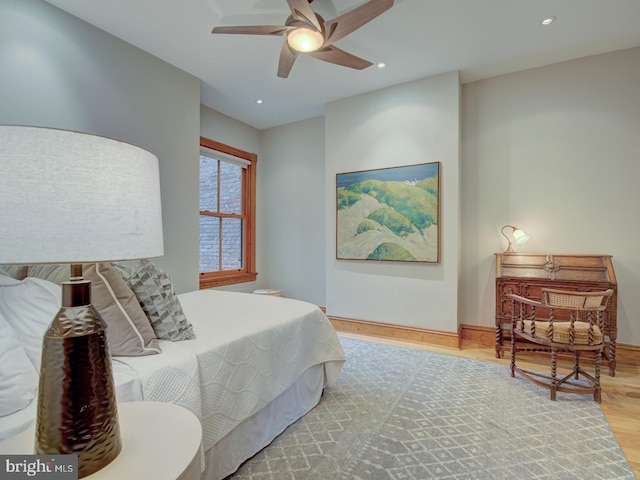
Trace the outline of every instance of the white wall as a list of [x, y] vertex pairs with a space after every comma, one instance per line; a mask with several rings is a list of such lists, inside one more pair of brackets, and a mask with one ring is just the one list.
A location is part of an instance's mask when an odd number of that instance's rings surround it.
[[260, 277], [262, 286], [282, 290], [286, 296], [325, 306], [325, 184], [324, 117], [316, 118], [262, 131], [262, 147], [264, 158], [261, 170], [261, 227], [259, 243], [268, 249], [264, 256], [263, 269]]
[[[460, 86], [457, 71], [330, 103], [326, 111], [326, 169], [325, 173], [326, 215], [326, 291], [327, 313], [338, 316], [412, 326], [451, 332], [457, 332], [459, 212], [459, 128]], [[431, 264], [335, 260], [336, 173], [430, 162], [441, 161], [441, 264]]]
[[640, 257], [637, 243], [640, 233], [637, 209], [640, 201], [640, 49], [635, 48], [510, 74], [464, 85], [462, 100], [462, 160], [461, 164], [462, 242], [460, 321], [465, 324], [492, 325], [494, 317], [494, 253], [505, 250], [506, 242], [499, 232], [501, 225], [516, 224], [532, 237], [527, 244], [515, 247], [522, 252], [612, 254], [619, 287], [618, 314], [618, 343], [640, 345], [640, 294]]
[[7, 0], [0, 2], [0, 124], [19, 124], [52, 127], [87, 132], [131, 142], [149, 150], [159, 158], [164, 234], [165, 255], [156, 261], [170, 273], [178, 292], [197, 289], [198, 249], [198, 187], [199, 81], [190, 75], [40, 0]]

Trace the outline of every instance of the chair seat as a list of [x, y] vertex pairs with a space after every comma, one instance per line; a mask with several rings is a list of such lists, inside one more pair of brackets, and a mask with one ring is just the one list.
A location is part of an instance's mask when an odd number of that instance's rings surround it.
[[[589, 343], [589, 323], [576, 321], [574, 324], [574, 344], [579, 345], [598, 345], [603, 343], [603, 335], [598, 326], [593, 325], [593, 341]], [[555, 343], [570, 344], [569, 336], [570, 330], [570, 322], [565, 322], [553, 321], [553, 336], [552, 341]], [[548, 334], [550, 322], [542, 321], [535, 321], [535, 338], [548, 339]], [[526, 319], [523, 323], [523, 331], [531, 337], [531, 325], [533, 322]]]

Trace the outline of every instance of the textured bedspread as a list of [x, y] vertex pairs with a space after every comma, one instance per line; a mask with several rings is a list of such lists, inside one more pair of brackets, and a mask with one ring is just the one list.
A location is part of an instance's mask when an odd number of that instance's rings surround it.
[[[131, 395], [123, 395], [118, 391], [118, 401], [138, 401], [142, 400], [167, 402], [185, 407], [201, 419], [202, 415], [201, 406], [201, 398], [198, 363], [196, 355], [177, 342], [161, 341], [162, 354], [138, 357], [119, 357], [113, 358], [114, 364], [126, 364], [136, 372], [139, 392], [133, 391]], [[116, 384], [120, 381], [116, 371]]]
[[334, 383], [339, 375], [345, 357], [336, 333], [324, 314], [315, 305], [290, 299], [242, 293], [210, 290], [203, 290], [179, 295], [186, 316], [193, 325], [197, 339], [178, 342], [162, 342], [163, 354], [138, 358], [119, 358], [137, 371], [141, 378], [144, 400], [171, 402], [185, 406], [200, 418], [203, 426], [203, 447], [207, 450], [240, 423], [261, 409], [295, 382], [304, 371], [315, 365], [324, 364], [326, 385]]

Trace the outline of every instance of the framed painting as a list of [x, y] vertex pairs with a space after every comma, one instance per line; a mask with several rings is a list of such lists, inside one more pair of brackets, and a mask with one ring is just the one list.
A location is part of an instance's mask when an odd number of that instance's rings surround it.
[[440, 262], [440, 204], [439, 197], [440, 162], [343, 173], [336, 174], [336, 258], [344, 260], [359, 260], [436, 263]]

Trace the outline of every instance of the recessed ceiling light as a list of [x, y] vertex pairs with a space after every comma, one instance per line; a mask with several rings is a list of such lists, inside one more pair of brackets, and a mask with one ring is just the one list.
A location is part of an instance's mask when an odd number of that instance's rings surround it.
[[257, 99], [254, 101], [258, 104], [262, 104], [263, 102], [263, 100], [261, 99]]
[[377, 64], [377, 68], [382, 69], [386, 67], [386, 64], [384, 62], [380, 62]]
[[547, 16], [541, 20], [541, 24], [545, 26], [552, 24], [555, 21], [556, 17], [554, 16]]

